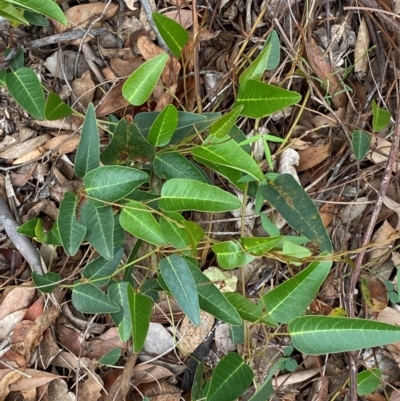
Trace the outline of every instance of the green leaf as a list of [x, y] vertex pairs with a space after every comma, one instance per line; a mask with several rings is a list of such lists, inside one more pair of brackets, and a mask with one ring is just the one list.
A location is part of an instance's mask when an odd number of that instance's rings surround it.
[[58, 228], [62, 244], [67, 255], [72, 256], [76, 254], [81, 244], [85, 237], [86, 231], [86, 227], [77, 222], [75, 212], [76, 214], [77, 198], [72, 192], [66, 192], [59, 208], [59, 213], [57, 223]]
[[186, 220], [185, 220], [181, 222], [184, 225], [189, 238], [192, 249], [192, 254], [196, 254], [197, 252], [197, 247], [198, 243], [202, 240], [204, 236], [204, 232], [200, 225], [194, 222]]
[[63, 12], [56, 2], [49, 0], [7, 0], [13, 4], [38, 13], [55, 20], [66, 26], [67, 22], [68, 22]]
[[187, 179], [174, 178], [167, 181], [163, 186], [161, 192], [161, 198], [159, 202], [160, 208], [165, 211], [183, 211], [188, 210], [192, 211], [215, 212], [232, 211], [241, 207], [241, 202], [238, 198], [227, 192], [215, 186], [210, 185], [193, 180]]
[[391, 115], [389, 111], [385, 109], [381, 108], [378, 107], [375, 101], [376, 100], [372, 100], [372, 105], [373, 119], [372, 123], [373, 131], [378, 132], [380, 132], [390, 121]]
[[195, 180], [206, 183], [211, 184], [210, 180], [198, 166], [188, 160], [178, 152], [173, 151], [155, 155], [154, 166], [155, 172], [159, 177], [167, 180], [173, 178], [183, 178]]
[[138, 353], [142, 348], [144, 344], [149, 327], [151, 316], [152, 316], [153, 300], [149, 297], [145, 295], [138, 293], [133, 290], [132, 286], [129, 285], [127, 289], [128, 301], [130, 310], [132, 325], [133, 351]]
[[17, 9], [11, 4], [8, 1], [0, 0], [0, 17], [4, 17], [5, 18], [11, 22], [17, 24], [22, 24], [29, 25], [29, 23]]
[[224, 115], [210, 127], [209, 133], [219, 138], [225, 137], [230, 131], [234, 125], [240, 113], [243, 109], [243, 106], [240, 106], [233, 109], [229, 112]]
[[162, 53], [157, 56], [147, 61], [134, 71], [125, 82], [122, 88], [122, 95], [130, 104], [138, 106], [147, 101], [155, 87], [160, 77], [166, 63], [169, 57], [166, 53]]
[[165, 107], [163, 111], [159, 114], [154, 122], [151, 127], [148, 136], [148, 142], [155, 146], [166, 146], [170, 141], [178, 125], [178, 114], [177, 110], [174, 106], [170, 104]]
[[214, 137], [210, 137], [207, 141], [200, 146], [193, 149], [192, 153], [195, 160], [206, 165], [212, 164], [213, 165], [218, 165], [239, 171], [253, 177], [259, 181], [264, 181], [264, 175], [260, 167], [250, 155], [233, 139], [227, 140], [226, 139], [222, 140]]
[[187, 263], [195, 283], [198, 295], [200, 308], [204, 311], [214, 316], [218, 319], [234, 326], [238, 326], [242, 323], [242, 319], [237, 311], [214, 284], [202, 273], [196, 265], [187, 259]]
[[248, 264], [255, 258], [243, 251], [242, 247], [235, 241], [231, 240], [214, 244], [212, 247], [213, 252], [216, 254], [218, 263], [221, 268], [226, 269], [231, 269]]
[[6, 83], [8, 91], [21, 107], [25, 109], [32, 117], [38, 120], [43, 120], [44, 116], [45, 102], [43, 90], [40, 82], [37, 76], [31, 68], [23, 67], [12, 73], [7, 74], [6, 79]]
[[363, 131], [359, 130], [354, 130], [352, 136], [352, 146], [354, 154], [357, 160], [360, 161], [364, 158], [368, 151], [370, 147], [371, 139], [371, 135]]
[[96, 168], [99, 167], [100, 155], [100, 142], [95, 110], [92, 102], [88, 107], [82, 129], [81, 137], [79, 143], [76, 154], [75, 165], [75, 174], [79, 177], [84, 177], [87, 173]]
[[191, 245], [190, 239], [186, 229], [182, 223], [185, 219], [179, 213], [173, 212], [164, 217], [165, 216], [161, 216], [159, 220], [161, 230], [168, 243], [178, 249], [182, 249], [187, 248]]
[[262, 50], [255, 60], [251, 63], [249, 67], [243, 72], [239, 78], [239, 83], [242, 84], [250, 79], [260, 81], [265, 71], [268, 70], [275, 69], [279, 65], [280, 59], [280, 45], [278, 36], [276, 32], [272, 31], [269, 35]]
[[363, 319], [342, 317], [318, 316], [303, 316], [295, 319], [289, 323], [288, 328], [292, 341], [293, 346], [303, 353], [310, 355], [322, 355], [326, 354], [352, 351], [395, 343], [400, 341], [400, 327], [375, 321]]
[[49, 272], [43, 275], [40, 275], [34, 271], [32, 273], [32, 278], [35, 285], [42, 293], [51, 293], [57, 286], [57, 284], [61, 282], [62, 278], [60, 274], [52, 272]]
[[117, 363], [121, 356], [122, 351], [121, 348], [114, 348], [106, 354], [98, 359], [98, 364], [101, 365], [113, 366]]
[[120, 311], [113, 313], [111, 313], [111, 317], [118, 328], [119, 337], [123, 342], [127, 341], [131, 335], [132, 329], [132, 325], [130, 309], [128, 300], [128, 296], [127, 289], [132, 286], [128, 282], [124, 281], [125, 282], [114, 283], [109, 287], [108, 291], [108, 295], [111, 300], [120, 306]]
[[259, 303], [258, 305], [255, 304], [248, 299], [242, 295], [238, 293], [229, 292], [224, 294], [227, 300], [233, 305], [240, 315], [242, 319], [255, 323], [256, 322], [260, 322], [265, 324], [271, 326], [277, 327], [279, 325], [271, 317], [266, 315], [265, 311], [263, 309], [263, 305]]
[[131, 234], [145, 241], [157, 246], [161, 246], [167, 243], [164, 237], [159, 224], [153, 216], [151, 211], [146, 206], [139, 202], [132, 201], [125, 205], [120, 216], [120, 223], [123, 228]]
[[82, 273], [83, 277], [84, 277], [91, 281], [94, 286], [100, 287], [108, 283], [111, 277], [114, 273], [118, 267], [123, 255], [123, 248], [121, 247], [116, 249], [112, 259], [108, 260], [100, 256], [88, 264], [87, 264]]
[[95, 207], [90, 201], [86, 201], [80, 211], [80, 221], [86, 228], [86, 238], [102, 257], [109, 260], [113, 258], [114, 240], [114, 218], [113, 211], [111, 206], [99, 207]]
[[173, 20], [159, 13], [153, 12], [152, 16], [159, 32], [162, 37], [174, 56], [178, 59], [181, 57], [181, 52], [183, 48], [186, 44], [188, 40], [189, 36], [185, 29], [179, 24]]
[[68, 105], [62, 101], [62, 100], [58, 95], [53, 92], [50, 92], [47, 99], [45, 107], [44, 115], [47, 120], [56, 120], [64, 118], [70, 116], [72, 113], [72, 108]]
[[301, 95], [296, 92], [284, 89], [268, 84], [253, 80], [249, 80], [240, 86], [236, 101], [234, 106], [244, 105], [241, 115], [252, 118], [261, 118], [273, 114], [301, 101]]
[[313, 252], [309, 249], [305, 247], [296, 244], [290, 241], [284, 240], [283, 243], [282, 249], [282, 253], [285, 257], [289, 258], [291, 263], [296, 266], [300, 266], [302, 264], [302, 260], [311, 256]]
[[302, 271], [293, 277], [285, 281], [263, 296], [259, 302], [260, 305], [265, 305], [269, 316], [276, 321], [280, 323], [287, 323], [298, 316], [302, 315], [317, 294], [320, 287], [329, 273], [332, 265], [332, 261], [325, 261], [321, 262], [315, 261]]
[[223, 357], [214, 370], [206, 397], [207, 401], [233, 401], [241, 395], [250, 385], [253, 379], [253, 371], [243, 360], [237, 353], [229, 353]]
[[184, 313], [186, 314], [189, 319], [195, 326], [199, 326], [201, 321], [200, 316], [199, 298], [198, 297], [195, 283], [187, 262], [184, 258], [174, 254], [169, 257], [162, 259], [159, 266], [162, 277]]
[[239, 239], [242, 245], [244, 250], [248, 253], [255, 256], [262, 256], [266, 254], [275, 247], [283, 240], [283, 236], [279, 236], [273, 237], [244, 237]]
[[371, 393], [376, 390], [381, 382], [381, 371], [377, 368], [372, 369], [364, 371], [357, 374], [357, 391], [358, 395], [363, 396]]
[[283, 174], [278, 176], [275, 180], [269, 180], [267, 185], [262, 185], [260, 190], [262, 195], [272, 206], [274, 206], [290, 226], [313, 242], [323, 251], [332, 252], [332, 245], [323, 223], [320, 215], [315, 205], [304, 190], [290, 174]]
[[47, 243], [47, 235], [44, 230], [42, 220], [39, 218], [35, 218], [22, 225], [17, 228], [17, 232], [25, 235], [29, 236], [39, 242], [46, 243]]
[[90, 171], [84, 178], [84, 185], [88, 196], [105, 202], [115, 202], [121, 199], [127, 195], [140, 185], [147, 181], [149, 177], [147, 173], [143, 171], [128, 167], [120, 166], [102, 166]]
[[193, 383], [191, 390], [191, 396], [190, 400], [193, 401], [197, 401], [201, 399], [204, 399], [203, 394], [203, 376], [204, 366], [203, 362], [199, 362], [194, 376]]
[[29, 23], [29, 24], [37, 26], [41, 26], [45, 27], [49, 26], [49, 23], [47, 19], [42, 15], [32, 11], [26, 10], [24, 10], [24, 16]]
[[95, 314], [102, 313], [113, 313], [118, 312], [120, 308], [116, 303], [111, 301], [104, 292], [97, 287], [91, 284], [80, 284], [72, 289], [72, 303], [77, 310], [83, 313]]

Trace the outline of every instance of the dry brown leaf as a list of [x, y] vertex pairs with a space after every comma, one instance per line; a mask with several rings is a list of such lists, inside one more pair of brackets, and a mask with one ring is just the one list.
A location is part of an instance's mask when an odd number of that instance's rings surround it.
[[310, 369], [294, 372], [287, 374], [279, 376], [275, 379], [271, 380], [274, 387], [275, 388], [279, 387], [284, 384], [286, 386], [291, 385], [302, 382], [308, 380], [320, 372], [319, 368], [312, 368], [314, 369]]
[[[389, 249], [391, 244], [390, 240], [393, 236], [393, 241], [397, 234], [396, 230], [393, 228], [387, 220], [385, 220], [379, 229], [373, 234], [371, 241], [374, 245], [372, 250], [368, 256], [368, 260], [380, 263], [384, 262], [390, 254]], [[381, 246], [378, 244], [385, 244]]]
[[153, 43], [148, 36], [143, 35], [138, 37], [137, 41], [137, 45], [140, 52], [143, 57], [146, 61], [153, 58], [158, 55], [166, 52], [158, 46]]
[[319, 211], [323, 223], [325, 227], [328, 227], [332, 221], [334, 216], [335, 216], [335, 213], [337, 206], [334, 202], [337, 201], [337, 198], [332, 198], [329, 203], [327, 203], [323, 204]]
[[221, 323], [216, 327], [215, 334], [215, 344], [218, 349], [221, 353], [226, 355], [229, 352], [236, 351], [236, 345], [232, 343], [231, 336], [231, 327], [230, 325], [225, 323]]
[[127, 77], [141, 65], [143, 64], [143, 60], [141, 58], [137, 58], [133, 60], [124, 60], [117, 58], [113, 58], [110, 63], [112, 70], [116, 73], [118, 77]]
[[369, 66], [368, 54], [367, 52], [369, 48], [371, 38], [365, 18], [363, 17], [361, 21], [356, 41], [354, 52], [355, 67], [354, 68], [356, 74], [361, 78], [367, 73]]
[[80, 382], [78, 386], [78, 393], [79, 397], [78, 400], [83, 401], [98, 401], [101, 397], [101, 393], [103, 389], [103, 381], [99, 375], [95, 371], [95, 367], [90, 359], [85, 365], [87, 372], [88, 377], [84, 382]]
[[[372, 138], [370, 146], [372, 150], [368, 153], [367, 158], [375, 164], [383, 164], [387, 163], [388, 155], [389, 155], [392, 143], [385, 139], [379, 137], [372, 133]], [[393, 172], [397, 173], [400, 168], [400, 163], [396, 161], [393, 165]]]
[[[68, 20], [68, 24], [64, 26], [60, 22], [55, 22], [55, 32], [60, 33], [72, 30], [78, 27], [83, 30], [88, 27], [95, 28], [101, 27], [103, 21], [112, 17], [117, 11], [119, 6], [116, 4], [111, 4], [98, 2], [96, 3], [81, 4], [70, 8], [65, 12], [65, 15]], [[79, 45], [83, 41], [79, 39], [71, 43]], [[85, 39], [86, 42], [92, 38], [90, 36]]]
[[329, 60], [330, 59], [325, 58], [312, 36], [309, 40], [305, 41], [305, 46], [308, 60], [311, 67], [319, 79], [321, 79], [327, 86], [328, 92], [332, 97], [332, 102], [336, 108], [341, 108], [346, 106], [347, 102], [346, 94], [342, 92], [343, 88], [339, 78]]
[[47, 392], [49, 401], [53, 400], [62, 401], [76, 401], [76, 397], [74, 393], [68, 391], [68, 386], [65, 380], [60, 379], [56, 379], [52, 381], [49, 384]]
[[0, 401], [5, 401], [6, 398], [10, 392], [9, 386], [16, 382], [22, 377], [22, 373], [9, 369], [3, 369], [5, 370], [0, 370]]
[[31, 389], [36, 388], [42, 385], [46, 384], [55, 379], [62, 377], [63, 376], [56, 375], [43, 371], [32, 369], [25, 369], [25, 373], [31, 377], [22, 376], [20, 380], [10, 385], [10, 391], [28, 391]]
[[15, 165], [21, 164], [36, 160], [40, 158], [46, 153], [46, 149], [41, 146], [37, 148], [14, 160], [12, 164]]
[[385, 284], [378, 278], [372, 278], [363, 275], [361, 278], [361, 286], [363, 297], [365, 301], [367, 307], [373, 312], [381, 312], [386, 308], [387, 304], [387, 290]]
[[297, 170], [299, 172], [307, 170], [319, 164], [328, 158], [329, 158], [331, 151], [331, 141], [329, 140], [324, 143], [324, 144], [312, 146], [307, 149], [299, 151], [300, 161]]
[[97, 117], [100, 117], [108, 115], [124, 109], [129, 106], [129, 102], [125, 100], [122, 94], [122, 87], [123, 83], [120, 83], [112, 88], [103, 98], [96, 110]]
[[354, 220], [362, 214], [367, 207], [368, 205], [368, 197], [360, 197], [356, 201], [349, 204], [341, 211], [340, 216], [341, 219], [344, 224]]
[[3, 318], [0, 322], [0, 341], [7, 337], [14, 329], [14, 328], [18, 323], [22, 321], [26, 312], [26, 309], [21, 309], [21, 310], [11, 313]]
[[77, 78], [73, 81], [71, 85], [75, 95], [82, 105], [86, 107], [92, 102], [96, 86], [94, 82], [91, 77], [90, 70], [86, 70], [82, 75], [81, 78]]
[[168, 88], [158, 100], [158, 102], [154, 110], [155, 111], [161, 111], [168, 105], [172, 103], [174, 98], [174, 94], [176, 93], [177, 88], [177, 84], [173, 84]]
[[133, 368], [132, 377], [132, 381], [134, 386], [144, 383], [149, 383], [161, 380], [174, 375], [172, 372], [166, 368], [158, 365], [146, 364], [144, 365], [138, 365]]
[[190, 3], [191, 5], [191, 0], [167, 0], [167, 2], [178, 7], [184, 7], [189, 5]]
[[9, 314], [22, 309], [29, 307], [35, 294], [36, 290], [35, 288], [31, 288], [20, 286], [11, 290], [4, 299], [1, 304], [0, 311], [0, 319], [2, 319]]
[[387, 207], [398, 215], [398, 222], [395, 230], [398, 231], [400, 231], [400, 204], [396, 202], [387, 196], [384, 196], [383, 198], [383, 202], [385, 205]]
[[169, 11], [163, 14], [165, 16], [172, 19], [182, 26], [186, 29], [190, 28], [193, 24], [193, 15], [191, 10], [183, 9], [177, 9], [179, 10]]
[[192, 354], [195, 350], [205, 339], [210, 332], [213, 326], [215, 320], [213, 316], [201, 310], [200, 317], [201, 321], [199, 326], [196, 326], [185, 316], [180, 326], [179, 331], [181, 338], [178, 345], [180, 349], [184, 355], [188, 355]]
[[48, 150], [52, 150], [55, 156], [57, 156], [70, 153], [77, 149], [79, 143], [80, 137], [77, 135], [72, 136], [71, 134], [63, 134], [52, 138], [43, 145], [44, 148]]
[[181, 390], [175, 386], [165, 381], [163, 382], [154, 384], [150, 386], [143, 390], [143, 395], [147, 397], [152, 401], [180, 401]]
[[27, 154], [38, 147], [42, 145], [50, 139], [52, 135], [44, 134], [27, 140], [22, 143], [16, 144], [12, 146], [3, 152], [0, 153], [0, 158], [9, 159], [16, 159], [22, 156]]

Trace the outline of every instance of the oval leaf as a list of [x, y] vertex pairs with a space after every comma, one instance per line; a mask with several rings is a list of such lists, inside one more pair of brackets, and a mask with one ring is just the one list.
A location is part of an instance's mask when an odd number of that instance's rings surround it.
[[242, 245], [244, 250], [248, 253], [255, 256], [261, 256], [266, 254], [280, 243], [284, 237], [279, 235], [274, 237], [244, 237], [239, 239]]
[[130, 104], [139, 106], [148, 100], [160, 77], [169, 56], [165, 53], [162, 53], [157, 56], [147, 61], [134, 71], [129, 77], [122, 87], [122, 92], [123, 96]]
[[57, 223], [58, 229], [62, 244], [67, 255], [72, 256], [76, 254], [86, 234], [86, 227], [77, 222], [75, 212], [76, 214], [77, 198], [72, 192], [66, 192], [60, 205]]
[[360, 161], [364, 158], [368, 151], [370, 147], [371, 139], [371, 135], [363, 131], [359, 130], [355, 130], [352, 135], [352, 146], [354, 154], [357, 160]]
[[282, 174], [273, 180], [269, 180], [267, 185], [262, 185], [260, 190], [262, 195], [272, 206], [274, 206], [290, 226], [313, 242], [323, 251], [332, 252], [332, 245], [323, 223], [320, 215], [315, 205], [304, 190], [290, 174]]
[[101, 313], [114, 313], [119, 311], [119, 306], [115, 303], [110, 300], [105, 293], [95, 286], [91, 284], [80, 284], [72, 289], [72, 302], [77, 311], [84, 313], [96, 314]]
[[380, 132], [390, 121], [391, 115], [389, 111], [385, 109], [381, 108], [378, 107], [375, 101], [376, 100], [372, 100], [372, 105], [373, 119], [372, 123], [373, 129], [376, 132]]
[[47, 120], [56, 120], [70, 116], [72, 113], [72, 108], [68, 104], [64, 103], [60, 97], [56, 94], [54, 92], [50, 92], [47, 99], [45, 109], [44, 115]]
[[38, 120], [43, 120], [44, 116], [45, 102], [43, 90], [40, 82], [37, 76], [31, 68], [23, 67], [12, 73], [7, 74], [6, 79], [6, 83], [8, 91], [21, 107], [25, 109], [32, 117]]
[[132, 326], [130, 310], [128, 300], [127, 290], [128, 286], [132, 286], [128, 282], [124, 281], [125, 282], [114, 283], [109, 287], [108, 291], [108, 295], [111, 300], [120, 306], [120, 311], [113, 313], [111, 313], [111, 317], [116, 325], [118, 326], [118, 331], [121, 341], [127, 341], [131, 335], [132, 330]]
[[42, 14], [47, 17], [55, 20], [59, 22], [64, 25], [66, 25], [68, 21], [63, 12], [56, 2], [48, 0], [7, 0], [11, 3], [17, 6]]
[[60, 274], [52, 272], [49, 272], [43, 275], [40, 275], [34, 271], [32, 273], [32, 278], [35, 285], [41, 292], [46, 293], [50, 293], [56, 288], [58, 283], [61, 282], [62, 278]]
[[144, 182], [148, 180], [148, 174], [142, 171], [133, 168], [121, 166], [102, 166], [90, 171], [84, 178], [84, 185], [88, 196], [105, 202], [114, 202], [123, 198]]
[[167, 181], [162, 188], [161, 193], [161, 198], [159, 202], [160, 208], [165, 211], [180, 211], [191, 210], [207, 212], [219, 212], [236, 210], [241, 207], [241, 202], [238, 198], [227, 192], [215, 186], [188, 179], [183, 179], [175, 178]]
[[189, 319], [195, 326], [199, 326], [201, 321], [200, 316], [199, 298], [198, 297], [195, 283], [187, 262], [184, 258], [174, 254], [167, 258], [165, 258], [160, 261], [160, 270], [162, 277], [184, 313], [186, 314]]
[[172, 105], [167, 105], [161, 113], [157, 117], [150, 129], [148, 136], [148, 142], [155, 146], [163, 146], [167, 145], [170, 141], [178, 125], [178, 113], [176, 108]]
[[301, 99], [301, 95], [296, 92], [284, 89], [268, 84], [253, 80], [249, 80], [239, 87], [237, 99], [234, 106], [244, 105], [241, 115], [252, 118], [261, 118], [272, 114], [282, 110], [294, 104], [298, 103]]
[[277, 322], [282, 323], [287, 323], [299, 316], [302, 315], [316, 295], [320, 287], [329, 273], [332, 263], [331, 261], [325, 261], [323, 262], [313, 262], [304, 270], [288, 280], [279, 285], [262, 297], [260, 304], [266, 307], [268, 315]]
[[179, 59], [181, 55], [181, 51], [186, 44], [188, 40], [189, 36], [185, 29], [179, 24], [173, 20], [159, 13], [153, 12], [152, 15], [155, 23], [162, 37], [168, 46], [174, 56]]
[[216, 367], [213, 373], [206, 397], [207, 401], [232, 401], [239, 397], [248, 387], [251, 383], [253, 379], [253, 371], [237, 353], [229, 353], [223, 357]]
[[303, 353], [310, 355], [319, 355], [360, 350], [360, 349], [381, 346], [394, 343], [400, 341], [400, 327], [384, 323], [364, 319], [341, 317], [319, 316], [303, 316], [295, 319], [289, 323], [288, 328], [292, 340], [293, 346]]
[[243, 251], [242, 247], [235, 241], [227, 241], [214, 244], [212, 247], [213, 252], [216, 254], [218, 263], [221, 268], [226, 269], [232, 269], [246, 264], [251, 262], [255, 258]]
[[368, 370], [361, 372], [357, 375], [357, 393], [361, 396], [369, 394], [376, 390], [381, 382], [381, 374], [380, 369], [376, 368], [374, 369]]
[[138, 293], [134, 291], [130, 284], [127, 289], [128, 302], [130, 311], [132, 326], [133, 352], [139, 352], [142, 348], [146, 339], [147, 333], [149, 328], [150, 320], [152, 314], [153, 304], [153, 300], [149, 297], [145, 295]]
[[125, 205], [120, 217], [120, 223], [123, 228], [131, 234], [141, 239], [157, 246], [161, 246], [167, 243], [162, 233], [160, 225], [153, 216], [151, 211], [145, 207], [141, 202], [132, 201]]

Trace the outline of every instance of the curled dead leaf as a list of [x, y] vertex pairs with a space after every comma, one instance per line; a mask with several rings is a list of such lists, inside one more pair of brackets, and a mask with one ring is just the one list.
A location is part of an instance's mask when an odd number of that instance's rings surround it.
[[355, 73], [361, 78], [367, 73], [368, 69], [368, 54], [367, 54], [371, 38], [365, 18], [362, 18], [357, 37], [354, 51], [355, 69]]
[[325, 160], [329, 158], [331, 150], [331, 142], [332, 141], [328, 140], [319, 145], [315, 145], [311, 146], [307, 149], [299, 151], [300, 161], [297, 170], [298, 172], [307, 170], [319, 164]]

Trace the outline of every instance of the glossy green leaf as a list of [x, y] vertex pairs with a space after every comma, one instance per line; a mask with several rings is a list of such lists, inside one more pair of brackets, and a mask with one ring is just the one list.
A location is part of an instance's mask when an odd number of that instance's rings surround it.
[[289, 323], [288, 328], [292, 341], [293, 346], [303, 353], [310, 355], [320, 355], [352, 351], [395, 343], [400, 341], [400, 327], [375, 321], [363, 319], [342, 317], [320, 316], [303, 316], [295, 319]]
[[102, 257], [101, 256], [95, 259], [85, 266], [82, 273], [83, 277], [84, 277], [91, 281], [92, 284], [98, 287], [101, 287], [109, 282], [110, 278], [114, 273], [117, 269], [123, 255], [123, 248], [121, 247], [116, 249], [111, 260], [108, 260]]
[[380, 132], [390, 121], [391, 115], [389, 111], [385, 109], [381, 108], [378, 107], [375, 101], [376, 100], [372, 100], [372, 109], [373, 117], [372, 126], [374, 131], [376, 132]]
[[97, 287], [91, 284], [80, 284], [74, 288], [73, 286], [71, 301], [72, 299], [72, 303], [77, 310], [83, 313], [95, 314], [102, 313], [114, 313], [119, 311], [119, 306], [114, 302], [109, 299], [106, 294]]
[[59, 22], [64, 25], [68, 24], [67, 23], [67, 19], [64, 14], [60, 7], [58, 6], [56, 2], [49, 0], [7, 0], [15, 6], [19, 6], [29, 10], [34, 11], [47, 17], [55, 20]]
[[133, 123], [128, 124], [126, 119], [121, 119], [116, 127], [110, 142], [106, 149], [101, 154], [100, 158], [103, 164], [108, 165], [132, 165], [134, 158], [153, 160], [155, 152], [155, 147], [149, 143], [148, 143], [137, 126]]
[[60, 283], [62, 279], [61, 275], [57, 273], [51, 272], [45, 273], [47, 274], [40, 275], [34, 271], [32, 273], [32, 278], [35, 285], [42, 293], [50, 293], [56, 288], [58, 283]]
[[159, 177], [167, 180], [173, 178], [185, 178], [200, 181], [206, 183], [211, 184], [210, 180], [198, 166], [187, 159], [178, 152], [173, 151], [171, 152], [167, 152], [156, 155], [154, 162], [154, 166], [155, 172]]
[[113, 313], [111, 313], [111, 317], [118, 328], [119, 336], [122, 342], [128, 341], [131, 335], [132, 331], [132, 325], [130, 309], [128, 301], [128, 294], [127, 292], [128, 286], [132, 286], [128, 282], [124, 281], [125, 282], [114, 283], [109, 287], [108, 291], [108, 295], [111, 300], [120, 306], [120, 311]]
[[18, 24], [22, 24], [29, 25], [29, 23], [17, 9], [11, 4], [8, 1], [0, 0], [0, 17], [6, 18], [8, 20], [13, 23]]
[[218, 319], [234, 326], [238, 326], [242, 323], [242, 319], [237, 311], [221, 292], [200, 270], [195, 264], [187, 260], [187, 263], [195, 283], [198, 295], [200, 308], [204, 311], [214, 316]]
[[95, 207], [92, 202], [88, 201], [82, 206], [80, 213], [80, 221], [86, 228], [86, 238], [101, 256], [108, 260], [112, 259], [114, 246], [114, 218], [113, 211], [111, 206]]
[[234, 108], [243, 104], [244, 107], [241, 113], [244, 116], [252, 118], [260, 118], [268, 116], [284, 109], [299, 102], [301, 99], [301, 95], [296, 92], [288, 90], [258, 81], [253, 80], [249, 80], [240, 86]]
[[95, 110], [92, 102], [88, 107], [82, 129], [81, 137], [79, 143], [76, 154], [75, 165], [75, 174], [79, 177], [84, 177], [89, 172], [98, 167], [100, 163], [100, 142]]
[[150, 321], [152, 314], [153, 304], [153, 300], [149, 297], [145, 295], [138, 293], [133, 290], [132, 286], [128, 286], [127, 290], [128, 300], [130, 310], [132, 325], [132, 342], [134, 352], [139, 352], [142, 348], [144, 344], [149, 327]]
[[111, 366], [116, 365], [121, 356], [122, 352], [121, 348], [114, 348], [106, 354], [98, 359], [98, 364], [101, 365]]
[[255, 258], [250, 255], [248, 255], [236, 241], [231, 240], [231, 241], [220, 242], [213, 245], [212, 248], [213, 252], [216, 254], [218, 263], [221, 268], [226, 269], [232, 269], [250, 263]]
[[185, 219], [179, 213], [173, 212], [165, 216], [161, 216], [159, 220], [160, 227], [162, 232], [168, 243], [178, 249], [183, 249], [189, 247], [191, 242], [189, 236], [185, 227], [182, 223]]
[[125, 205], [120, 216], [120, 223], [122, 227], [132, 235], [157, 246], [161, 246], [167, 243], [164, 237], [159, 223], [157, 222], [152, 213], [143, 203], [132, 201]]
[[39, 218], [35, 218], [18, 227], [17, 232], [28, 236], [34, 239], [39, 242], [43, 242], [46, 243], [47, 241], [47, 235], [44, 230], [42, 220]]
[[171, 51], [174, 56], [178, 59], [180, 58], [182, 49], [186, 44], [188, 40], [189, 36], [185, 29], [178, 23], [171, 19], [159, 13], [153, 12], [152, 15], [155, 23], [162, 37]]
[[207, 401], [233, 401], [241, 395], [250, 385], [253, 379], [253, 371], [237, 353], [229, 353], [223, 357], [214, 370], [206, 396]]
[[323, 223], [320, 215], [315, 205], [304, 190], [290, 174], [283, 174], [278, 176], [275, 180], [268, 180], [267, 185], [262, 185], [260, 190], [262, 195], [272, 206], [274, 206], [290, 226], [313, 242], [323, 251], [332, 252], [332, 245]]
[[37, 26], [41, 26], [45, 27], [49, 26], [49, 23], [47, 19], [43, 15], [32, 11], [26, 10], [24, 10], [24, 16], [29, 23], [29, 24]]
[[196, 254], [197, 252], [197, 247], [198, 243], [202, 240], [204, 236], [204, 232], [200, 225], [194, 222], [186, 220], [185, 220], [181, 223], [184, 225], [189, 238], [192, 249], [192, 254]]
[[267, 316], [264, 309], [262, 304], [255, 304], [241, 294], [232, 292], [228, 292], [223, 294], [229, 302], [233, 305], [238, 312], [242, 319], [252, 322], [260, 322], [265, 324], [269, 326], [273, 326], [277, 327], [278, 325], [271, 317]]
[[357, 374], [357, 392], [359, 396], [363, 396], [371, 393], [377, 389], [381, 382], [381, 371], [377, 368], [375, 368], [370, 370], [366, 370]]
[[81, 244], [85, 237], [86, 231], [86, 227], [80, 224], [76, 219], [76, 215], [77, 197], [71, 192], [66, 192], [59, 208], [59, 212], [57, 224], [62, 244], [67, 255], [72, 256], [76, 254]]
[[332, 263], [331, 261], [315, 261], [302, 271], [291, 278], [285, 281], [266, 294], [260, 299], [259, 304], [265, 306], [269, 316], [276, 321], [280, 323], [286, 323], [303, 314], [317, 294], [321, 285], [329, 274]]
[[158, 147], [162, 146], [166, 146], [170, 141], [178, 125], [178, 114], [177, 109], [171, 104], [166, 106], [163, 110], [157, 117], [150, 129], [148, 136], [148, 142], [153, 145]]
[[246, 237], [240, 238], [240, 242], [242, 245], [244, 250], [248, 253], [255, 256], [261, 256], [266, 254], [274, 248], [280, 243], [282, 242], [283, 236], [278, 236], [274, 237]]
[[203, 399], [204, 399], [203, 394], [203, 387], [204, 385], [203, 380], [203, 376], [204, 366], [203, 362], [199, 362], [194, 376], [193, 383], [191, 390], [191, 396], [190, 401], [197, 401]]
[[148, 180], [148, 174], [143, 171], [128, 167], [120, 166], [102, 166], [90, 171], [84, 178], [84, 185], [88, 196], [105, 202], [114, 202], [126, 196], [136, 188]]
[[249, 67], [243, 72], [239, 78], [239, 83], [242, 84], [247, 81], [252, 79], [260, 81], [265, 71], [268, 70], [275, 69], [279, 65], [280, 59], [280, 47], [278, 35], [274, 30], [269, 35], [262, 50], [255, 60], [251, 63]]
[[43, 90], [40, 82], [36, 74], [31, 68], [23, 67], [12, 73], [7, 74], [6, 81], [7, 88], [10, 94], [17, 102], [24, 109], [34, 118], [38, 120], [43, 120], [44, 116], [45, 102]]
[[193, 180], [187, 179], [174, 178], [167, 181], [163, 186], [161, 192], [161, 198], [159, 202], [160, 208], [165, 211], [183, 211], [188, 210], [192, 211], [215, 212], [232, 211], [241, 207], [241, 201], [233, 195], [215, 186], [210, 185]]
[[218, 165], [239, 171], [252, 177], [259, 181], [264, 180], [264, 175], [259, 165], [255, 161], [235, 140], [231, 139], [229, 140], [210, 137], [206, 142], [192, 150], [193, 157], [197, 161], [207, 165], [210, 163], [214, 165]]
[[230, 131], [235, 124], [238, 117], [244, 106], [240, 106], [233, 109], [229, 112], [224, 115], [210, 127], [209, 133], [219, 138], [223, 138], [223, 137], [227, 136]]
[[58, 95], [53, 92], [50, 92], [47, 99], [45, 107], [44, 115], [47, 120], [56, 120], [64, 118], [70, 116], [72, 113], [72, 108], [64, 102], [62, 100]]
[[313, 252], [309, 249], [300, 245], [299, 245], [287, 240], [284, 240], [283, 243], [282, 250], [282, 254], [289, 259], [293, 265], [298, 266], [302, 264], [302, 260], [311, 256]]
[[48, 233], [46, 243], [49, 244], [57, 246], [62, 246], [62, 243], [59, 230], [58, 227], [58, 223], [59, 222], [55, 221], [52, 228]]
[[195, 326], [199, 326], [201, 321], [200, 316], [199, 298], [198, 297], [195, 283], [189, 267], [187, 261], [183, 258], [175, 254], [174, 254], [169, 257], [161, 260], [159, 267], [163, 278], [174, 297], [184, 313], [186, 314], [189, 319]]
[[371, 141], [371, 135], [363, 131], [359, 130], [354, 130], [352, 136], [352, 148], [355, 156], [358, 161], [361, 161], [365, 156], [369, 150]]
[[147, 101], [155, 87], [160, 77], [169, 56], [165, 53], [162, 53], [157, 56], [147, 61], [134, 71], [125, 82], [122, 88], [122, 95], [130, 104], [138, 106]]

